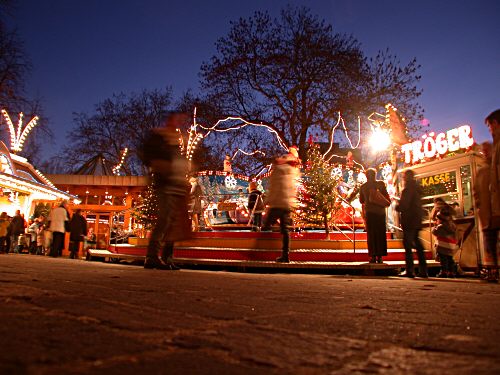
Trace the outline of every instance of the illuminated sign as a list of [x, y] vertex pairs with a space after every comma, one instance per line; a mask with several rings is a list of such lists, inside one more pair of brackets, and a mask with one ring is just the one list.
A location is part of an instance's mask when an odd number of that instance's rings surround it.
[[401, 149], [405, 156], [405, 164], [416, 163], [425, 159], [431, 159], [440, 155], [444, 155], [448, 152], [453, 152], [462, 149], [468, 149], [474, 144], [474, 140], [472, 136], [472, 131], [469, 125], [464, 125], [457, 128], [449, 130], [445, 133], [438, 133], [436, 136], [433, 132], [423, 136], [423, 141], [417, 141], [410, 143], [404, 144]]
[[423, 196], [432, 196], [457, 192], [456, 171], [450, 171], [448, 172], [438, 173], [430, 176], [420, 177], [416, 179], [420, 185], [422, 190]]

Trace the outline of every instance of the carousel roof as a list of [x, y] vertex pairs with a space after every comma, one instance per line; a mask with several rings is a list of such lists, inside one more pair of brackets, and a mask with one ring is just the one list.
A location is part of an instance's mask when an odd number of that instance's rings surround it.
[[112, 170], [113, 167], [110, 162], [107, 161], [102, 153], [100, 153], [95, 156], [86, 162], [76, 171], [72, 174], [79, 175], [83, 175], [104, 176], [113, 176], [114, 174]]

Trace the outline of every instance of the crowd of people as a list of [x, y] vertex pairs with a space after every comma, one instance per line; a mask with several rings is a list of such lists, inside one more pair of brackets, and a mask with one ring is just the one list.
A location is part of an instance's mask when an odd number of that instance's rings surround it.
[[74, 259], [78, 257], [79, 250], [83, 241], [93, 236], [93, 232], [89, 234], [87, 231], [87, 222], [79, 208], [71, 215], [68, 213], [67, 204], [64, 200], [60, 205], [52, 209], [47, 217], [42, 215], [26, 220], [18, 209], [11, 218], [5, 211], [0, 214], [0, 253], [15, 253], [19, 254], [25, 252], [35, 255], [46, 255], [54, 257], [58, 257], [62, 255], [64, 247], [64, 240], [66, 231], [70, 233], [69, 245], [70, 258]]

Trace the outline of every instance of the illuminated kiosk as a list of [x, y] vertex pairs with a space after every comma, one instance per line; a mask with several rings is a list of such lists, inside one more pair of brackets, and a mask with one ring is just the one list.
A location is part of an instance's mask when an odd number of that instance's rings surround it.
[[457, 234], [460, 248], [455, 257], [455, 261], [459, 263], [462, 269], [469, 270], [478, 270], [488, 264], [490, 260], [486, 258], [480, 233], [478, 220], [474, 214], [475, 210], [473, 195], [476, 171], [484, 164], [484, 160], [479, 153], [473, 150], [474, 142], [471, 129], [467, 124], [441, 133], [424, 135], [421, 140], [403, 145], [401, 149], [405, 159], [405, 167], [398, 171], [398, 181], [402, 182], [402, 173], [409, 169], [415, 172], [416, 179], [423, 191], [423, 205], [425, 209], [424, 227], [420, 233], [425, 248], [434, 251], [434, 239], [431, 234], [432, 224], [429, 216], [432, 209], [434, 198], [440, 197], [449, 204], [458, 203], [454, 222], [457, 226]]
[[133, 208], [140, 198], [147, 185], [147, 177], [141, 176], [125, 176], [117, 175], [111, 163], [106, 160], [101, 153], [81, 165], [81, 167], [72, 174], [57, 174], [47, 175], [56, 186], [78, 197], [80, 202], [68, 206], [71, 212], [80, 208], [87, 221], [89, 230], [91, 228], [96, 235], [95, 242], [91, 247], [106, 249], [109, 245], [111, 238], [111, 232], [113, 228], [119, 228], [125, 232], [130, 231], [132, 224], [132, 212]]
[[52, 182], [40, 172], [33, 167], [26, 159], [10, 152], [4, 143], [0, 141], [0, 212], [7, 212], [9, 216], [13, 216], [16, 210], [20, 210], [26, 219], [33, 215], [35, 207], [38, 203], [49, 203], [54, 204], [59, 201], [64, 200], [74, 201], [76, 197], [69, 194], [56, 188]]

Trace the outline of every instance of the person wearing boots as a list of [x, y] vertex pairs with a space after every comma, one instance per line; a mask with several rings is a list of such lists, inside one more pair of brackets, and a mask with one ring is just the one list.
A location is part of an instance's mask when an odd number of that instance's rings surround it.
[[292, 154], [290, 153], [276, 159], [273, 165], [270, 180], [269, 192], [266, 199], [269, 209], [262, 231], [269, 230], [272, 225], [279, 219], [280, 223], [280, 229], [283, 238], [282, 249], [282, 255], [275, 260], [278, 262], [289, 263], [289, 246], [290, 240], [288, 227], [290, 224], [290, 213], [296, 202], [296, 186], [298, 175], [298, 166], [301, 162]]

